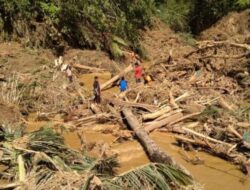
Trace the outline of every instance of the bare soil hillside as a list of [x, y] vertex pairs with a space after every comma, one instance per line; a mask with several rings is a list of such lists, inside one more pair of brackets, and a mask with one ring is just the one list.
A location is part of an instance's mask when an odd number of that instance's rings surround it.
[[203, 31], [199, 38], [202, 40], [215, 40], [219, 41], [226, 40], [230, 40], [234, 42], [241, 43], [245, 43], [250, 44], [250, 9], [247, 10], [242, 12], [233, 12], [224, 17], [210, 28], [207, 30]]

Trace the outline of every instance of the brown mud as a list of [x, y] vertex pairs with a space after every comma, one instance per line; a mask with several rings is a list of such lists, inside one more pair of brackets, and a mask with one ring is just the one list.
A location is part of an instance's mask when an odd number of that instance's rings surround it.
[[[217, 189], [230, 190], [234, 189], [241, 190], [249, 190], [250, 184], [250, 178], [246, 176], [235, 166], [224, 160], [201, 151], [194, 151], [186, 152], [181, 148], [175, 144], [176, 142], [174, 137], [170, 134], [159, 132], [155, 132], [150, 135], [164, 151], [165, 150], [169, 152], [177, 162], [181, 164], [189, 170], [192, 174], [205, 188], [205, 190], [213, 190]], [[63, 136], [67, 145], [76, 150], [80, 150], [81, 146], [81, 143], [77, 132], [81, 134], [86, 144], [106, 144], [112, 152], [118, 154], [118, 159], [120, 163], [120, 166], [116, 172], [121, 173], [139, 166], [146, 164], [150, 162], [140, 144], [136, 140], [126, 141], [122, 143], [114, 143], [115, 137], [110, 134], [105, 134], [100, 131], [111, 126], [102, 125], [98, 125], [87, 129], [81, 129], [71, 132], [62, 132]], [[31, 117], [27, 130], [30, 132], [38, 129], [49, 123], [43, 122], [34, 122]], [[191, 158], [199, 158], [202, 162], [202, 163], [195, 165], [185, 160], [187, 156]], [[98, 151], [92, 151], [91, 156], [98, 156]]]

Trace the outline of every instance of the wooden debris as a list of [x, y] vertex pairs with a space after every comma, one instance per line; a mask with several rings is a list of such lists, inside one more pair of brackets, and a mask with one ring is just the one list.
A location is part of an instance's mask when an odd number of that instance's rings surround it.
[[124, 75], [133, 70], [133, 66], [131, 65], [129, 65], [129, 66], [122, 71], [122, 72], [112, 78], [108, 81], [101, 85], [100, 89], [101, 87], [101, 91], [102, 90], [106, 89], [108, 87], [118, 80]]
[[181, 128], [188, 133], [189, 133], [191, 134], [207, 140], [212, 141], [210, 142], [221, 144], [226, 146], [230, 148], [234, 146], [234, 145], [218, 140], [202, 134], [194, 131], [191, 129], [185, 127]]
[[154, 112], [157, 108], [157, 106], [146, 104], [136, 103], [125, 101], [124, 101], [117, 99], [106, 99], [108, 98], [104, 99], [116, 106], [126, 107], [130, 107], [141, 108], [146, 110], [150, 112]]
[[152, 132], [154, 130], [165, 126], [172, 122], [173, 122], [183, 117], [183, 114], [181, 113], [176, 113], [168, 117], [167, 118], [160, 121], [154, 122], [154, 123], [150, 125], [145, 127], [145, 130], [148, 132]]
[[166, 107], [160, 110], [153, 113], [150, 113], [142, 115], [142, 117], [144, 121], [146, 120], [150, 120], [155, 119], [165, 114], [166, 113], [167, 113], [172, 110], [171, 109], [169, 106]]
[[143, 146], [147, 153], [149, 158], [152, 162], [156, 162], [169, 164], [177, 167], [180, 168], [187, 173], [188, 173], [182, 166], [178, 165], [174, 159], [167, 153], [161, 150], [154, 141], [150, 138], [148, 134], [145, 130], [140, 124], [136, 117], [133, 114], [131, 110], [127, 108], [123, 108], [122, 111], [129, 125], [135, 133], [142, 146]]

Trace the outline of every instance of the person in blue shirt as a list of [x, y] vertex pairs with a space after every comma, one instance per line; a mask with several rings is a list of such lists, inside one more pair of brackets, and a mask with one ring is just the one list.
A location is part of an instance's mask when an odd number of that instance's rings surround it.
[[127, 90], [128, 86], [127, 82], [124, 77], [121, 77], [121, 79], [119, 83], [119, 87], [121, 91], [122, 92], [126, 90]]

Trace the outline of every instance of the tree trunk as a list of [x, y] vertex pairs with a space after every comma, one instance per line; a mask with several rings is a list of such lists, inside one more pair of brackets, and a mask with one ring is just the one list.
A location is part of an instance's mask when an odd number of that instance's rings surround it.
[[133, 70], [133, 69], [132, 65], [130, 65], [126, 68], [120, 73], [112, 78], [108, 81], [101, 85], [101, 90], [102, 90], [113, 84], [115, 82], [121, 78], [121, 76], [122, 76], [129, 72]]
[[141, 108], [148, 111], [152, 113], [156, 111], [155, 110], [157, 109], [157, 106], [152, 105], [148, 104], [136, 103], [124, 101], [118, 99], [110, 98], [108, 98], [104, 99], [116, 106], [127, 107], [132, 107]]
[[122, 111], [129, 125], [135, 133], [139, 141], [144, 148], [149, 158], [152, 162], [156, 162], [168, 164], [176, 166], [181, 169], [184, 170], [183, 168], [177, 165], [175, 161], [171, 158], [172, 157], [160, 149], [154, 141], [150, 138], [148, 134], [140, 124], [137, 119], [133, 114], [131, 110], [127, 108], [123, 108]]
[[181, 113], [176, 113], [172, 115], [171, 115], [168, 117], [162, 120], [156, 122], [150, 125], [145, 127], [145, 130], [148, 132], [150, 132], [154, 130], [162, 127], [167, 125], [172, 122], [177, 120], [183, 117], [183, 114]]
[[143, 120], [145, 121], [146, 120], [150, 120], [155, 119], [171, 111], [171, 109], [169, 106], [165, 108], [153, 113], [150, 113], [142, 115]]

